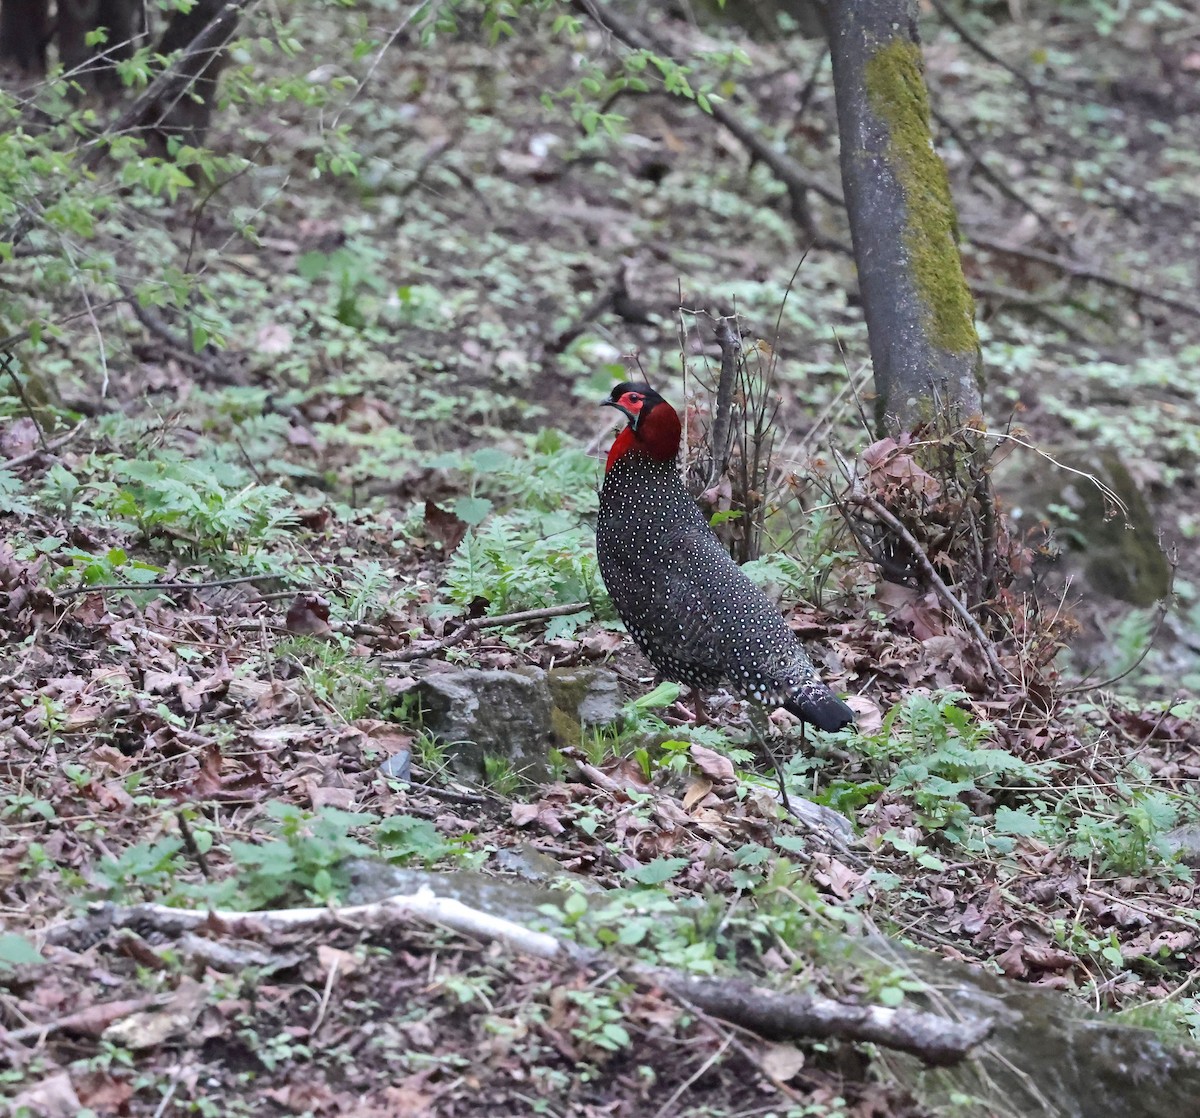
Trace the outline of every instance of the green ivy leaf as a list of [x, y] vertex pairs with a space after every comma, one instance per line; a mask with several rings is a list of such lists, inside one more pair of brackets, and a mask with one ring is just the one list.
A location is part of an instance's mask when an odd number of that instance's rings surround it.
[[493, 508], [492, 502], [486, 498], [470, 497], [461, 497], [454, 504], [454, 511], [457, 516], [471, 526], [475, 526], [481, 523], [491, 512]]
[[36, 964], [44, 962], [44, 958], [34, 945], [21, 936], [13, 933], [0, 933], [0, 970], [17, 966]]
[[626, 871], [628, 876], [638, 884], [647, 885], [659, 885], [675, 877], [690, 864], [689, 860], [684, 858], [662, 858]]

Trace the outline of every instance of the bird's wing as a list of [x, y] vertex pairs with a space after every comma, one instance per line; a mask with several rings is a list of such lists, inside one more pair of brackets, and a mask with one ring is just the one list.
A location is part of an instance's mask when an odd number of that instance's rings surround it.
[[713, 601], [709, 585], [714, 562], [723, 565], [721, 561], [727, 558], [705, 524], [686, 526], [672, 536], [668, 546], [666, 567], [669, 573], [666, 581], [663, 608], [677, 630], [679, 646], [688, 650], [688, 658], [699, 667], [722, 673], [727, 666], [725, 652], [715, 620], [717, 603]]

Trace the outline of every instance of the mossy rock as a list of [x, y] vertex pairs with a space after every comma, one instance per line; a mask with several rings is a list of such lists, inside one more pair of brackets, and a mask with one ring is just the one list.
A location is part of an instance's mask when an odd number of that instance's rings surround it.
[[[1116, 452], [1106, 448], [1074, 446], [1058, 449], [1043, 449], [1043, 455], [1019, 446], [995, 468], [995, 487], [1009, 510], [1010, 521], [1019, 533], [1041, 522], [1050, 526], [1060, 561], [1076, 569], [1089, 591], [1141, 607], [1152, 605], [1168, 593], [1171, 569], [1158, 541], [1158, 528], [1150, 509], [1131, 474]], [[1091, 475], [1107, 488], [1107, 493], [1087, 475]], [[1123, 511], [1113, 495], [1125, 506]]]

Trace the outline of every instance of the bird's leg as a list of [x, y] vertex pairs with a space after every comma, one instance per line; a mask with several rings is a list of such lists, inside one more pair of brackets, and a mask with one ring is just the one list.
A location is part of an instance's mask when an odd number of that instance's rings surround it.
[[[853, 834], [852, 826], [846, 818], [832, 809], [799, 796], [789, 796], [785, 786], [783, 767], [768, 742], [769, 729], [764, 728], [765, 713], [753, 702], [750, 706], [750, 718], [753, 731], [774, 769], [783, 808], [795, 820], [811, 832], [816, 833], [836, 849], [843, 851], [848, 849], [847, 843]], [[801, 734], [804, 743], [804, 727], [802, 723]]]
[[678, 699], [672, 704], [672, 708], [684, 722], [690, 721], [696, 726], [707, 726], [710, 722], [698, 688], [690, 688], [690, 700], [693, 706], [694, 714], [688, 711]]
[[789, 797], [786, 790], [782, 766], [770, 746], [768, 740], [769, 729], [764, 726], [765, 717], [761, 708], [754, 704], [750, 704], [750, 723], [753, 731], [773, 767], [779, 789], [782, 807], [790, 814], [795, 814], [791, 806]]

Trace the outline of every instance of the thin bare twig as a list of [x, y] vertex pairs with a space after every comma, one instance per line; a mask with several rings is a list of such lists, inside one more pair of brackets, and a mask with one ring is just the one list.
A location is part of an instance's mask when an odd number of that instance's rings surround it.
[[1118, 279], [1079, 261], [1021, 246], [1013, 245], [964, 232], [965, 238], [978, 247], [999, 253], [1033, 261], [1055, 269], [1074, 279], [1091, 282], [1169, 307], [1193, 317], [1200, 317], [1200, 304], [1187, 302], [1182, 299]]
[[678, 1101], [712, 1066], [718, 1062], [733, 1042], [733, 1035], [727, 1032], [720, 1045], [698, 1068], [695, 1072], [680, 1084], [667, 1100], [655, 1113], [654, 1118], [665, 1118], [669, 1115], [675, 1113], [674, 1107]]
[[195, 590], [229, 586], [245, 583], [280, 579], [287, 576], [279, 574], [258, 574], [195, 582], [164, 581], [160, 582], [94, 584], [56, 591], [60, 597], [70, 597], [93, 592], [108, 592], [158, 590], [174, 591], [185, 590]]
[[0, 365], [8, 375], [27, 414], [35, 428], [42, 452], [47, 452], [48, 446], [43, 428], [27, 395], [21, 379], [13, 367], [12, 354], [3, 351], [0, 355]]
[[976, 620], [963, 603], [949, 588], [937, 572], [925, 551], [904, 524], [875, 498], [863, 493], [850, 495], [849, 503], [868, 509], [893, 532], [905, 544], [939, 598], [962, 622], [974, 638], [994, 677], [998, 681], [1005, 679], [1006, 675], [997, 658], [993, 647]]
[[1178, 555], [1173, 553], [1168, 556], [1169, 578], [1167, 589], [1158, 606], [1158, 611], [1154, 626], [1142, 650], [1135, 660], [1119, 673], [1107, 679], [1094, 683], [1084, 683], [1059, 691], [1059, 697], [1107, 688], [1127, 677], [1142, 664], [1151, 651], [1168, 614], [1174, 597], [1174, 584], [1178, 563]]
[[459, 644], [472, 633], [480, 629], [522, 624], [532, 621], [547, 619], [581, 612], [591, 608], [587, 602], [580, 602], [517, 612], [501, 615], [469, 619], [447, 637], [428, 647], [409, 650], [383, 658], [389, 663], [399, 663], [428, 658]]
[[[118, 297], [96, 304], [89, 309], [78, 311], [65, 315], [56, 321], [55, 325], [62, 325], [73, 321], [77, 319], [97, 315], [102, 311], [107, 310], [124, 302], [124, 297]], [[33, 329], [27, 329], [16, 334], [10, 335], [0, 340], [0, 352], [6, 351], [20, 343], [31, 339], [33, 335]]]

